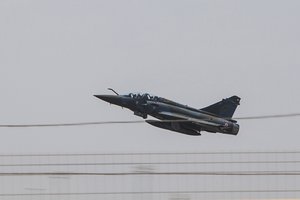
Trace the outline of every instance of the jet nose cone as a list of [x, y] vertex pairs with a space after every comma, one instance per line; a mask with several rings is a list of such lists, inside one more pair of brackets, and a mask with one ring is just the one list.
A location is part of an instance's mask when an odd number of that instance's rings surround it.
[[116, 96], [112, 95], [93, 95], [96, 97], [102, 100], [110, 103], [115, 99], [116, 99]]
[[100, 99], [109, 103], [122, 106], [122, 98], [118, 96], [114, 95], [93, 95], [96, 97]]

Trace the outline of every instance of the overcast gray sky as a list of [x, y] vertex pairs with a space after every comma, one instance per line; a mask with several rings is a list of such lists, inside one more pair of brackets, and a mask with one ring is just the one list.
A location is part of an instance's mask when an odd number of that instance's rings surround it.
[[[126, 0], [95, 1], [63, 0], [27, 1], [1, 0], [0, 5], [0, 87], [1, 93], [0, 114], [0, 124], [77, 122], [86, 121], [131, 120], [139, 119], [129, 111], [100, 101], [91, 95], [111, 93], [105, 89], [111, 86], [121, 93], [133, 91], [148, 92], [199, 108], [206, 106], [231, 95], [239, 95], [242, 99], [235, 116], [246, 116], [300, 112], [300, 85], [299, 81], [300, 67], [300, 12], [300, 1], [294, 0], [283, 1], [269, 0], [248, 1], [226, 0], [228, 1], [202, 0], [179, 1], [171, 0], [150, 1]], [[266, 150], [280, 150], [299, 149], [300, 130], [298, 118], [242, 121], [239, 136], [205, 133], [200, 137], [192, 137], [152, 127], [147, 124], [105, 125], [78, 127], [32, 128], [0, 128], [0, 153], [117, 152], [197, 151]]]

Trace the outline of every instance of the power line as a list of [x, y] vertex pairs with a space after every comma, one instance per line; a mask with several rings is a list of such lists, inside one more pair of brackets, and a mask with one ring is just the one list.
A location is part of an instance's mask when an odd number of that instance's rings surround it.
[[296, 117], [300, 116], [300, 113], [291, 113], [289, 114], [283, 114], [269, 115], [265, 115], [253, 116], [245, 117], [241, 117], [233, 118], [236, 120], [244, 120], [259, 119], [265, 119], [280, 118], [285, 118]]
[[0, 157], [60, 157], [64, 156], [68, 157], [72, 157], [97, 156], [149, 156], [153, 155], [164, 156], [164, 155], [169, 156], [176, 156], [197, 155], [235, 155], [242, 154], [240, 155], [249, 154], [280, 154], [300, 154], [300, 150], [293, 150], [289, 151], [231, 151], [209, 152], [152, 152], [130, 153], [70, 153], [62, 154], [64, 153], [56, 154], [0, 154]]
[[275, 160], [277, 161], [202, 161], [182, 162], [108, 162], [104, 163], [106, 162], [99, 163], [101, 162], [87, 163], [24, 163], [4, 164], [0, 164], [0, 167], [32, 167], [39, 166], [37, 167], [50, 166], [104, 166], [125, 165], [194, 165], [201, 164], [205, 165], [214, 164], [291, 164], [300, 163], [300, 161], [299, 160], [295, 160], [279, 161]]
[[[20, 128], [49, 127], [58, 127], [79, 126], [97, 125], [114, 124], [131, 124], [142, 123], [146, 123], [146, 121], [144, 120], [131, 120], [129, 121], [106, 121], [84, 122], [64, 123], [55, 123], [35, 124], [2, 124], [1, 123], [0, 128]], [[300, 113], [292, 113], [288, 114], [285, 114], [269, 115], [253, 116], [232, 118], [235, 120], [245, 120], [262, 119], [283, 118], [297, 117], [300, 116]], [[161, 120], [161, 122], [186, 122], [189, 120]]]
[[0, 196], [5, 197], [26, 196], [71, 196], [76, 195], [76, 196], [103, 195], [128, 195], [149, 194], [198, 194], [221, 193], [292, 193], [296, 193], [300, 192], [300, 190], [296, 189], [292, 190], [282, 189], [267, 189], [263, 190], [209, 190], [181, 191], [150, 191], [122, 192], [68, 192], [62, 193], [64, 192], [58, 193], [0, 193]]
[[145, 121], [143, 120], [138, 120], [134, 121], [107, 121], [89, 122], [83, 122], [65, 123], [61, 123], [37, 124], [4, 124], [0, 125], [0, 127], [5, 128], [20, 128], [39, 127], [55, 127], [74, 126], [82, 126], [95, 125], [114, 124], [120, 124], [145, 123]]
[[142, 175], [163, 176], [185, 176], [189, 175], [196, 176], [298, 176], [300, 175], [300, 171], [218, 171], [214, 172], [115, 172], [117, 173], [109, 172], [8, 172], [0, 173], [0, 176], [138, 176]]

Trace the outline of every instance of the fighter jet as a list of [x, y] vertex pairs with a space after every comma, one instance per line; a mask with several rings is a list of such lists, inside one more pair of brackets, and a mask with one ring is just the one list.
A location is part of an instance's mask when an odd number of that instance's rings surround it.
[[237, 135], [239, 131], [239, 126], [235, 120], [232, 117], [237, 107], [240, 103], [240, 98], [237, 96], [232, 96], [206, 107], [199, 109], [194, 108], [160, 97], [151, 95], [147, 93], [142, 94], [138, 93], [131, 93], [124, 95], [120, 95], [112, 89], [110, 87], [109, 90], [113, 91], [116, 95], [93, 95], [96, 97], [111, 104], [114, 104], [131, 110], [136, 115], [146, 119], [149, 115], [159, 120], [144, 120], [153, 126], [184, 134], [196, 136], [201, 135], [200, 131], [204, 131], [214, 133], [220, 133], [233, 135]]

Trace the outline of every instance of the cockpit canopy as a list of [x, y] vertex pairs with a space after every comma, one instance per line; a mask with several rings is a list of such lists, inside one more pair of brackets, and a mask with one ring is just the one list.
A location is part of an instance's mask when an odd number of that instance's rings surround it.
[[134, 99], [144, 102], [145, 101], [154, 101], [163, 103], [168, 104], [179, 107], [181, 107], [185, 108], [189, 106], [181, 104], [178, 103], [165, 98], [160, 97], [148, 94], [149, 93], [130, 93], [126, 95], [124, 95], [124, 96]]
[[152, 95], [151, 95], [147, 93], [141, 94], [143, 93], [130, 93], [124, 96], [127, 96], [134, 99], [138, 99], [153, 100], [158, 100], [159, 98], [159, 97]]

